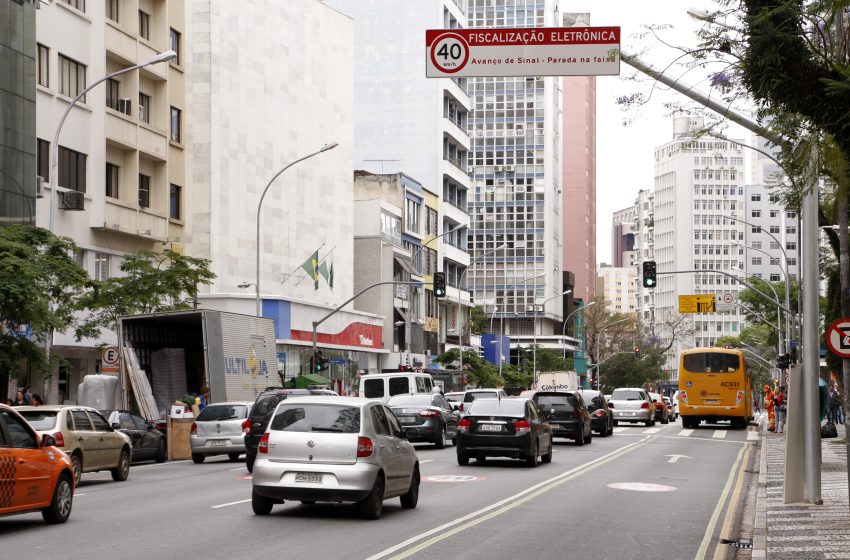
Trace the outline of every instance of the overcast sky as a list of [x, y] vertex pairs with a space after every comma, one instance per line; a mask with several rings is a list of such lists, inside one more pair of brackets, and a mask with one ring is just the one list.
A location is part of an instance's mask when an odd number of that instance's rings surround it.
[[[654, 148], [672, 139], [672, 121], [663, 105], [667, 101], [680, 96], [659, 85], [649, 102], [638, 111], [625, 112], [615, 102], [617, 97], [638, 91], [649, 92], [649, 86], [624, 79], [635, 72], [623, 62], [620, 77], [604, 76], [597, 78], [597, 261], [611, 263], [611, 221], [613, 212], [631, 206], [639, 189], [652, 189], [654, 169]], [[653, 24], [668, 24], [673, 27], [659, 33], [667, 42], [682, 45], [696, 45], [695, 31], [700, 27], [700, 23], [688, 16], [686, 10], [690, 7], [712, 10], [714, 3], [705, 0], [654, 0], [644, 2], [621, 0], [562, 0], [562, 11], [590, 12], [592, 26], [621, 26], [621, 46], [626, 52], [634, 53], [657, 42], [647, 38], [633, 37], [645, 31], [642, 26]], [[660, 69], [668, 65], [677, 55], [671, 50], [659, 44], [640, 56], [643, 60]], [[694, 86], [705, 78], [705, 71], [695, 70], [688, 74], [686, 81]], [[638, 117], [630, 124], [623, 126], [624, 118]], [[708, 88], [704, 80], [699, 88], [707, 92]]]

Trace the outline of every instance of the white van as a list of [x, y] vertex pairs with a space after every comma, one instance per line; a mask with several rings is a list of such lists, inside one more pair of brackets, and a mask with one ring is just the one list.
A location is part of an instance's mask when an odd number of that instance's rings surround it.
[[420, 393], [429, 394], [435, 389], [431, 374], [422, 373], [394, 372], [393, 373], [369, 374], [360, 377], [359, 396], [372, 399], [380, 399], [386, 402], [391, 397], [398, 394], [415, 394]]

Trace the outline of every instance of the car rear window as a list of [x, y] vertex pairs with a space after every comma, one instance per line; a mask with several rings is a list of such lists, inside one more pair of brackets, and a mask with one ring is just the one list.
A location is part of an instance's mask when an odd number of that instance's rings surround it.
[[539, 394], [534, 396], [534, 400], [540, 410], [549, 410], [553, 409], [560, 412], [572, 412], [577, 404], [576, 396], [570, 394], [554, 395]]
[[613, 392], [611, 396], [611, 400], [623, 400], [627, 401], [632, 400], [643, 400], [644, 398], [643, 393], [639, 391], [635, 390], [622, 390], [618, 389]]
[[57, 417], [57, 411], [21, 411], [20, 413], [30, 424], [36, 431], [45, 431], [54, 429], [56, 427]]
[[483, 398], [496, 398], [498, 394], [494, 391], [477, 391], [475, 392], [467, 392], [464, 396], [463, 402], [467, 403], [472, 402], [476, 399]]
[[739, 356], [735, 354], [718, 353], [710, 352], [699, 352], [697, 353], [685, 354], [683, 358], [683, 368], [689, 372], [698, 373], [722, 373], [735, 372], [740, 369], [740, 363]]
[[247, 405], [207, 405], [195, 420], [200, 421], [221, 421], [245, 418], [247, 415]]
[[270, 425], [270, 429], [276, 431], [360, 433], [360, 408], [346, 405], [310, 404], [304, 404], [283, 404], [277, 409]]
[[517, 399], [497, 399], [481, 398], [477, 399], [470, 406], [468, 410], [468, 414], [479, 415], [495, 415], [524, 416], [525, 412], [525, 401]]
[[255, 418], [264, 418], [270, 414], [281, 400], [282, 400], [286, 397], [275, 394], [271, 394], [264, 396], [260, 396], [253, 407], [252, 416]]
[[389, 388], [389, 395], [391, 396], [400, 394], [411, 393], [409, 381], [407, 377], [402, 377], [400, 378], [391, 378], [388, 380]]
[[383, 377], [379, 379], [368, 379], [364, 381], [364, 398], [382, 398], [384, 395], [384, 382]]

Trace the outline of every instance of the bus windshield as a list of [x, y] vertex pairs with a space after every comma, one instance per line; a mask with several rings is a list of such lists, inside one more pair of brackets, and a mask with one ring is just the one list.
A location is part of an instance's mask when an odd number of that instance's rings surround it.
[[739, 371], [741, 367], [739, 355], [726, 353], [712, 352], [700, 352], [687, 354], [683, 356], [683, 366], [685, 370], [694, 373], [730, 373]]

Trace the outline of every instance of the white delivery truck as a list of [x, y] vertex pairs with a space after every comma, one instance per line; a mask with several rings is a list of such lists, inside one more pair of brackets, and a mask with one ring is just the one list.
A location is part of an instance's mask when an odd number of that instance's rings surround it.
[[541, 390], [556, 391], [560, 390], [565, 391], [579, 390], [579, 378], [576, 372], [568, 371], [556, 371], [550, 372], [540, 373], [536, 389]]

